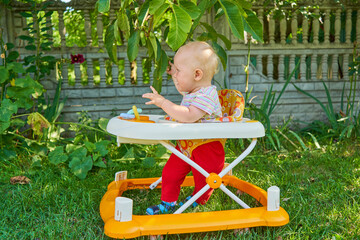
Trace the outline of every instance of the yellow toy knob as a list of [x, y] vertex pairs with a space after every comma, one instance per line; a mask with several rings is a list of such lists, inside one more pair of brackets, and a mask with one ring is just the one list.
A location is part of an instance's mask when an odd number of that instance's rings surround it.
[[132, 108], [136, 119], [139, 120], [140, 120], [140, 116], [137, 110], [137, 108], [134, 104]]

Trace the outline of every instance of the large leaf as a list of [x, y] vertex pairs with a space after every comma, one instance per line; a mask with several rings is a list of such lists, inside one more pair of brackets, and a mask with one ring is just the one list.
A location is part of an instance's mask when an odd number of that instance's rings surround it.
[[107, 146], [111, 143], [111, 142], [107, 140], [104, 140], [97, 142], [94, 144], [96, 148], [96, 150], [101, 156], [105, 156], [108, 152]]
[[[155, 59], [157, 59], [158, 53], [158, 49], [157, 40], [154, 34], [154, 33], [151, 32], [149, 37], [148, 40], [150, 44], [148, 44], [148, 48], [150, 51], [148, 52], [153, 52], [154, 54]], [[150, 53], [149, 55], [151, 55]]]
[[217, 54], [221, 62], [224, 69], [225, 70], [227, 66], [227, 55], [225, 51], [220, 45], [215, 42], [212, 42], [213, 47]]
[[157, 10], [164, 4], [165, 0], [151, 0], [150, 2], [149, 9], [149, 13], [152, 15], [154, 15]]
[[186, 1], [182, 0], [181, 2], [180, 0], [180, 6], [185, 9], [185, 11], [189, 14], [192, 19], [194, 19], [198, 18], [201, 13], [201, 11], [198, 6], [193, 3], [194, 2]]
[[127, 13], [123, 10], [120, 10], [117, 17], [117, 24], [118, 28], [122, 31], [125, 38], [125, 39], [129, 39], [130, 33], [130, 25], [128, 17], [126, 14]]
[[63, 163], [67, 161], [68, 159], [68, 157], [66, 153], [64, 153], [64, 147], [62, 146], [57, 146], [54, 150], [50, 152], [48, 156], [50, 163], [57, 165], [61, 163]]
[[140, 34], [139, 30], [135, 30], [131, 35], [128, 41], [128, 45], [127, 52], [128, 58], [130, 62], [133, 62], [136, 58], [138, 54], [139, 48]]
[[188, 13], [181, 7], [174, 4], [172, 7], [172, 11], [173, 10], [171, 19], [169, 23], [169, 33], [167, 39], [167, 44], [171, 47], [173, 51], [176, 51], [186, 40], [192, 24], [192, 20]]
[[168, 64], [168, 59], [166, 54], [164, 50], [161, 50], [159, 61], [156, 62], [157, 66], [154, 72], [154, 76], [153, 87], [160, 93], [161, 93], [162, 83], [162, 74], [166, 71]]
[[117, 64], [117, 54], [115, 42], [114, 29], [114, 23], [112, 23], [106, 28], [105, 33], [105, 47], [111, 60], [116, 64]]
[[87, 149], [85, 148], [79, 148], [72, 152], [69, 156], [70, 159], [69, 166], [74, 174], [75, 175], [81, 179], [85, 179], [88, 172], [92, 169], [93, 163], [93, 162], [90, 156], [86, 156], [87, 154]]
[[18, 108], [16, 104], [13, 104], [11, 100], [7, 99], [5, 99], [1, 102], [0, 111], [0, 134], [10, 126], [10, 119], [13, 114], [17, 112]]
[[17, 157], [17, 153], [15, 151], [4, 148], [3, 148], [1, 149], [0, 150], [0, 162], [5, 161], [10, 161], [8, 160], [16, 159]]
[[156, 11], [153, 16], [154, 20], [153, 21], [153, 28], [156, 28], [158, 24], [162, 18], [165, 13], [168, 9], [170, 5], [166, 3], [165, 3], [159, 7]]
[[109, 11], [110, 9], [110, 0], [98, 0], [98, 10], [100, 13], [104, 13]]
[[138, 20], [141, 24], [141, 26], [143, 26], [145, 22], [147, 14], [148, 14], [149, 10], [149, 2], [148, 0], [144, 2], [141, 7], [138, 15]]
[[221, 5], [221, 6], [224, 11], [226, 18], [229, 24], [231, 30], [234, 36], [238, 38], [243, 40], [244, 38], [244, 29], [242, 17], [241, 13], [241, 9], [239, 9], [238, 4], [230, 0], [218, 0]]
[[100, 118], [98, 122], [98, 125], [102, 130], [106, 131], [107, 125], [109, 121], [109, 119], [104, 118]]
[[9, 77], [9, 73], [8, 71], [4, 66], [0, 66], [0, 83], [2, 83], [6, 81], [6, 79], [7, 81]]
[[93, 163], [93, 162], [90, 156], [89, 156], [81, 158], [77, 157], [72, 158], [72, 159], [69, 164], [69, 166], [74, 175], [75, 175], [81, 179], [85, 179], [88, 172], [92, 169]]
[[241, 8], [246, 9], [251, 9], [252, 7], [252, 5], [250, 1], [242, 0], [236, 0], [236, 1], [239, 5]]
[[260, 42], [263, 42], [263, 27], [260, 21], [253, 11], [245, 9], [245, 11], [247, 15], [247, 18], [243, 17], [244, 28], [246, 32], [250, 33], [254, 39]]

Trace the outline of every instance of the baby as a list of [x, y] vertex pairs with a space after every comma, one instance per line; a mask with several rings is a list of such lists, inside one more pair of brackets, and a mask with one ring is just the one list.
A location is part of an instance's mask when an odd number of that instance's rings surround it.
[[[212, 79], [218, 68], [218, 58], [215, 52], [211, 46], [205, 42], [191, 42], [179, 48], [174, 58], [174, 64], [170, 63], [170, 67], [167, 72], [171, 75], [176, 88], [183, 96], [181, 105], [177, 105], [162, 96], [151, 86], [152, 93], [143, 94], [143, 98], [151, 99], [145, 104], [154, 104], [164, 110], [170, 117], [179, 122], [188, 123], [198, 122], [215, 118], [222, 116], [221, 107], [215, 85], [211, 85]], [[180, 193], [180, 187], [188, 173], [192, 171], [194, 178], [195, 186], [193, 195], [206, 185], [206, 180], [204, 176], [181, 159], [172, 153], [164, 168], [162, 174], [162, 184], [161, 203], [150, 207], [146, 210], [149, 215], [164, 213], [174, 209]], [[190, 158], [208, 172], [220, 173], [223, 168], [225, 155], [223, 145], [218, 139], [211, 139], [207, 140], [179, 140], [176, 148]], [[205, 204], [211, 196], [213, 190], [210, 189], [192, 204], [193, 208], [199, 204]], [[190, 199], [191, 195], [185, 199]]]

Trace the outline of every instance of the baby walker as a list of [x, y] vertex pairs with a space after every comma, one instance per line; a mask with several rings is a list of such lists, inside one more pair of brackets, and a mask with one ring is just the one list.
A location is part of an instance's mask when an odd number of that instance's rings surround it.
[[[244, 99], [240, 92], [235, 90], [219, 90], [219, 97], [223, 113], [223, 117], [207, 123], [188, 123], [184, 124], [166, 120], [162, 115], [139, 115], [135, 107], [133, 117], [115, 117], [110, 120], [107, 127], [108, 132], [117, 136], [118, 145], [122, 143], [149, 144], [161, 144], [173, 153], [192, 166], [205, 176], [207, 184], [197, 193], [172, 214], [148, 215], [132, 215], [132, 199], [121, 197], [124, 191], [132, 189], [148, 189], [161, 188], [161, 178], [126, 179], [123, 172], [118, 172], [115, 176], [115, 180], [109, 184], [107, 190], [100, 203], [100, 214], [105, 224], [104, 229], [106, 235], [113, 238], [127, 239], [140, 236], [174, 234], [213, 231], [246, 228], [260, 226], [281, 226], [289, 223], [289, 216], [285, 210], [280, 207], [280, 189], [275, 186], [270, 187], [267, 192], [257, 186], [227, 174], [252, 151], [256, 144], [257, 138], [265, 136], [264, 127], [260, 122], [242, 118], [244, 107]], [[244, 152], [218, 174], [207, 172], [177, 149], [169, 140], [213, 139], [212, 138], [249, 138], [253, 140]], [[211, 188], [215, 189], [219, 188], [244, 209], [207, 212], [187, 213], [182, 213], [205, 192]], [[233, 187], [255, 198], [263, 206], [251, 208], [237, 196], [229, 190], [227, 186]], [[187, 176], [182, 186], [194, 186], [193, 176]]]

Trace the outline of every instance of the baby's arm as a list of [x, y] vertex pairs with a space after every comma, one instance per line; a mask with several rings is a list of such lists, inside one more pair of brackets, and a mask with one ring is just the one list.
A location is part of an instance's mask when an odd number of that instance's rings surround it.
[[180, 122], [195, 122], [205, 115], [207, 113], [206, 112], [197, 108], [193, 106], [188, 107], [184, 106], [178, 105], [165, 98], [159, 94], [158, 93], [151, 85], [150, 87], [153, 93], [146, 93], [141, 97], [150, 99], [151, 101], [144, 103], [148, 105], [153, 104], [161, 108], [171, 117], [175, 119]]

